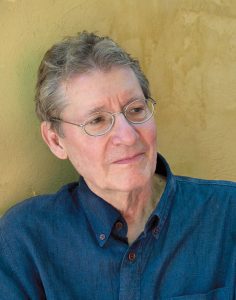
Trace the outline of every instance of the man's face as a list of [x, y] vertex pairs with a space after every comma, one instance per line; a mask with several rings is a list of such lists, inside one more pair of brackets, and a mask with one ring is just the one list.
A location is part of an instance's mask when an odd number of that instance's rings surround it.
[[[123, 114], [118, 114], [115, 118], [115, 123], [111, 131], [101, 136], [90, 136], [84, 133], [82, 129], [76, 126], [70, 124], [62, 123], [64, 137], [60, 141], [67, 154], [69, 159], [79, 174], [81, 174], [90, 188], [99, 195], [116, 191], [127, 192], [140, 188], [150, 181], [154, 172], [156, 164], [156, 125], [153, 117], [145, 123], [136, 125], [129, 124]], [[76, 76], [68, 82], [65, 88], [68, 105], [63, 112], [61, 118], [67, 121], [77, 123], [82, 123], [91, 115], [90, 111], [95, 109], [110, 112], [120, 112], [124, 106], [132, 100], [144, 98], [143, 92], [133, 71], [129, 68], [121, 68], [115, 67], [106, 72], [97, 70], [90, 73]]]

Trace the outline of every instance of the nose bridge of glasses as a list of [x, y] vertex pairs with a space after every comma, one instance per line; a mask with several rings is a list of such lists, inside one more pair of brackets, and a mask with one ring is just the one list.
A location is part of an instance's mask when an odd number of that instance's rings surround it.
[[114, 117], [115, 117], [120, 114], [123, 114], [124, 116], [124, 112], [122, 111], [118, 111], [120, 112], [115, 112], [110, 114]]
[[129, 120], [127, 118], [125, 111], [121, 111], [117, 112], [111, 113], [113, 119], [113, 123], [115, 123], [115, 117], [121, 114], [122, 116], [123, 114], [123, 116], [127, 123], [128, 122], [129, 124]]

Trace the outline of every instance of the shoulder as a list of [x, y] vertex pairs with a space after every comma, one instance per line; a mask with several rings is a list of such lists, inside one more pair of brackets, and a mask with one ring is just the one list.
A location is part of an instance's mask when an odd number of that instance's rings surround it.
[[177, 190], [180, 194], [189, 196], [189, 198], [194, 198], [199, 200], [197, 201], [203, 201], [205, 202], [211, 200], [219, 202], [227, 203], [231, 202], [235, 207], [236, 203], [236, 182], [220, 180], [208, 180], [188, 177], [182, 176], [175, 176]]
[[32, 227], [37, 225], [38, 223], [52, 220], [57, 218], [58, 214], [66, 213], [67, 210], [69, 210], [75, 205], [72, 197], [73, 193], [77, 186], [77, 183], [72, 183], [64, 186], [57, 192], [53, 194], [43, 195], [36, 196], [25, 200], [17, 204], [8, 210], [0, 219], [0, 229], [1, 233], [6, 231], [10, 232], [24, 228], [27, 228], [27, 225]]
[[183, 176], [175, 176], [176, 181], [178, 186], [182, 186], [186, 188], [202, 190], [219, 191], [223, 191], [224, 193], [228, 193], [233, 195], [236, 196], [236, 182], [231, 181], [217, 180], [210, 180], [195, 178]]
[[175, 176], [176, 182], [176, 190], [177, 196], [181, 197], [181, 198], [186, 200], [186, 202], [190, 202], [194, 205], [206, 205], [211, 207], [214, 206], [220, 207], [223, 210], [227, 210], [232, 214], [236, 214], [236, 182], [219, 180], [208, 180], [188, 177], [182, 176]]
[[216, 234], [216, 232], [223, 232], [225, 236], [235, 241], [236, 231], [236, 184], [235, 182], [219, 180], [208, 180], [179, 176], [175, 176], [176, 187], [175, 194], [175, 198], [173, 202], [174, 210], [175, 211], [179, 221], [180, 215], [183, 219], [185, 224], [187, 224], [189, 219], [190, 224], [200, 224], [201, 228], [207, 232], [211, 230]]

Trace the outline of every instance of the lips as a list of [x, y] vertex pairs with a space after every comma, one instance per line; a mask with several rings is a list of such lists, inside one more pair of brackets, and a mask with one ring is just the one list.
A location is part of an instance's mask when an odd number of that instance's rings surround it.
[[128, 164], [136, 162], [141, 159], [142, 159], [142, 158], [144, 154], [144, 152], [140, 152], [142, 153], [138, 153], [130, 156], [124, 156], [124, 157], [113, 162], [115, 164]]

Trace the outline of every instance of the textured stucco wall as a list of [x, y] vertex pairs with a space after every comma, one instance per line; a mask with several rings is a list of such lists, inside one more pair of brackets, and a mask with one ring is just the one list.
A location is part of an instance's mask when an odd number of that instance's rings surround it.
[[55, 159], [43, 143], [39, 133], [39, 125], [34, 114], [34, 105], [33, 101], [36, 70], [43, 54], [51, 44], [65, 36], [73, 34], [84, 29], [93, 30], [110, 35], [129, 51], [139, 58], [145, 71], [151, 82], [153, 97], [159, 99], [156, 116], [159, 136], [159, 150], [167, 157], [175, 173], [198, 177], [236, 180], [236, 157], [235, 153], [236, 113], [236, 2], [232, 0], [139, 0], [123, 0], [119, 1], [103, 0], [0, 0], [0, 31], [1, 35], [0, 60], [0, 97], [1, 101], [0, 120], [0, 167], [1, 171], [0, 188], [0, 213], [18, 201], [35, 194], [55, 191], [64, 183], [74, 180], [78, 177], [68, 163]]

